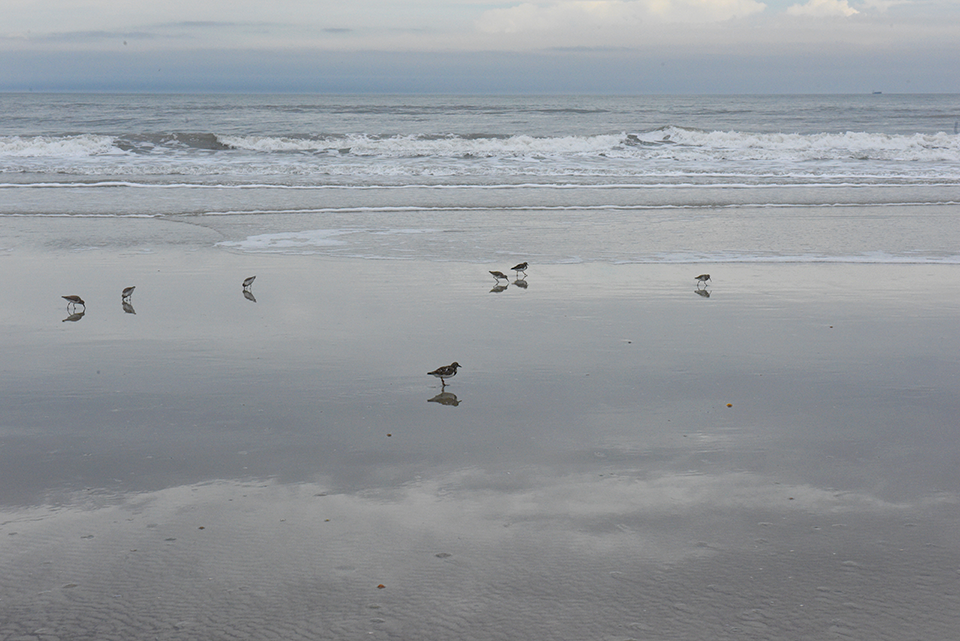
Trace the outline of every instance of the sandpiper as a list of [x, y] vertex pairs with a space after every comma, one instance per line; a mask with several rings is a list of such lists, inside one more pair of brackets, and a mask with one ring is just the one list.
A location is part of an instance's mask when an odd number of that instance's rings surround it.
[[426, 374], [431, 375], [441, 379], [442, 386], [445, 386], [445, 378], [451, 378], [456, 375], [458, 367], [462, 367], [458, 362], [454, 362], [450, 365], [441, 367]]
[[698, 281], [698, 286], [702, 284], [705, 285], [707, 280], [708, 281], [712, 279], [711, 278], [709, 274], [702, 274], [695, 277], [695, 280]]
[[502, 279], [504, 280], [508, 280], [508, 277], [506, 275], [499, 271], [490, 271], [489, 273], [498, 281]]
[[256, 276], [252, 276], [247, 278], [243, 281], [243, 289], [246, 289], [250, 287], [253, 283], [256, 278]]
[[513, 271], [518, 272], [516, 273], [522, 272], [526, 275], [526, 270], [528, 266], [528, 262], [523, 262], [518, 264], [511, 268]]
[[63, 299], [67, 300], [68, 304], [67, 303], [68, 310], [71, 306], [82, 305], [85, 309], [85, 303], [82, 298], [76, 295], [69, 295], [67, 296], [62, 296]]
[[135, 289], [135, 286], [129, 286], [131, 287], [127, 287], [122, 290], [122, 299], [129, 299], [132, 295]]

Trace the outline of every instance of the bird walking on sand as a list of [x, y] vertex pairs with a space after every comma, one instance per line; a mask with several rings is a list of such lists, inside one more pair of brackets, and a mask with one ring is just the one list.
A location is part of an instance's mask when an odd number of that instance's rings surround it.
[[130, 298], [135, 290], [135, 286], [131, 286], [123, 289], [122, 292], [122, 301]]
[[511, 269], [519, 274], [519, 272], [523, 272], [526, 276], [526, 270], [528, 266], [528, 262], [523, 262], [518, 264], [511, 268]]
[[67, 301], [67, 306], [68, 310], [71, 306], [81, 305], [85, 308], [85, 303], [81, 297], [76, 295], [69, 295], [61, 297]]
[[247, 278], [243, 281], [243, 289], [248, 289], [253, 283], [256, 278], [256, 276], [252, 276]]
[[702, 274], [695, 277], [695, 280], [698, 281], [698, 287], [701, 285], [705, 285], [707, 281], [711, 280], [710, 274]]
[[506, 275], [499, 271], [490, 271], [489, 273], [498, 281], [502, 279], [504, 280], [508, 280], [508, 277]]
[[450, 365], [441, 367], [426, 374], [440, 378], [443, 388], [446, 384], [444, 379], [451, 378], [456, 375], [458, 368], [462, 366], [457, 362], [454, 362]]

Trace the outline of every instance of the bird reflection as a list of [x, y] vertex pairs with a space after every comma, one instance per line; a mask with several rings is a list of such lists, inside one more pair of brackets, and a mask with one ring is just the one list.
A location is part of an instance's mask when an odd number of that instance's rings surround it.
[[122, 308], [125, 313], [130, 314], [136, 315], [135, 309], [129, 301], [123, 300], [122, 303]]
[[710, 292], [706, 289], [701, 289], [699, 288], [694, 290], [694, 294], [695, 293], [700, 296], [706, 298], [710, 298]]
[[528, 284], [525, 278], [517, 278], [513, 283], [514, 285], [523, 289], [527, 289], [528, 285]]
[[80, 320], [85, 315], [85, 311], [75, 312], [69, 314], [67, 318], [63, 319], [62, 323], [63, 322], [76, 322]]
[[251, 291], [245, 289], [242, 293], [245, 298], [250, 301], [256, 303], [257, 301], [255, 297]]
[[490, 291], [492, 293], [499, 293], [507, 289], [509, 285], [510, 284], [498, 284], [493, 287]]
[[458, 406], [461, 402], [454, 393], [443, 391], [432, 398], [428, 399], [428, 402], [438, 403], [442, 405], [453, 406]]

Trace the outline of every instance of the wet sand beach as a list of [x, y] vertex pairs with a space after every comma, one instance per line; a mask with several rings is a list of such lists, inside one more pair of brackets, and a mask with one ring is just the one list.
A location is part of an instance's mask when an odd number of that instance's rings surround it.
[[[498, 264], [241, 253], [221, 245], [213, 232], [155, 221], [82, 221], [90, 242], [82, 250], [70, 222], [29, 219], [6, 226], [0, 287], [0, 639], [68, 639], [943, 639], [960, 630], [960, 393], [960, 271], [945, 264], [535, 264], [525, 280], [498, 291], [488, 269], [505, 270], [524, 257]], [[444, 386], [426, 372], [455, 361], [464, 367]], [[85, 313], [73, 319], [61, 297], [82, 295]], [[252, 298], [243, 296], [242, 279], [253, 275]], [[700, 292], [694, 277], [703, 272], [712, 278]], [[136, 285], [126, 310], [120, 290]]]

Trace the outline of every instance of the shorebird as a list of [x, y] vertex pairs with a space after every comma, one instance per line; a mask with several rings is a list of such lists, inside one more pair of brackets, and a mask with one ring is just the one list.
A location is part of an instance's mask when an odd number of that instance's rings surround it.
[[518, 272], [516, 273], [522, 272], [526, 275], [526, 270], [528, 266], [528, 262], [523, 262], [518, 264], [511, 268], [513, 271]]
[[127, 287], [122, 290], [122, 299], [129, 299], [132, 295], [135, 289], [135, 286], [129, 286], [131, 287]]
[[462, 367], [458, 362], [454, 362], [450, 365], [441, 367], [433, 371], [426, 373], [441, 379], [442, 386], [445, 386], [445, 378], [451, 378], [456, 375], [458, 367]]
[[243, 289], [246, 289], [250, 287], [253, 283], [256, 278], [256, 276], [252, 276], [247, 278], [243, 281]]
[[509, 279], [506, 275], [499, 271], [491, 271], [489, 272], [498, 282], [500, 279], [507, 280]]
[[698, 281], [698, 286], [702, 284], [702, 285], [706, 285], [706, 281], [712, 280], [709, 274], [702, 274], [695, 277], [695, 280]]
[[85, 303], [82, 298], [76, 295], [70, 295], [66, 296], [62, 296], [63, 299], [67, 300], [67, 304], [68, 310], [72, 304], [72, 306], [80, 305], [85, 308]]

